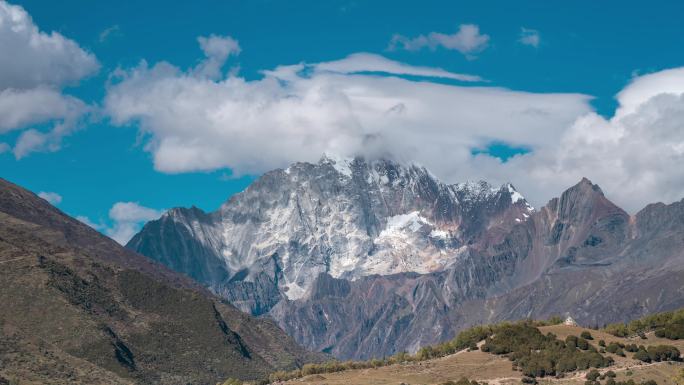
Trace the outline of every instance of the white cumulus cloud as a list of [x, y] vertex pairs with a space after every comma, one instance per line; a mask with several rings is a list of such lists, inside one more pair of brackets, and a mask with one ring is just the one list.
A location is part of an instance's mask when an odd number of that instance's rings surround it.
[[39, 30], [29, 15], [22, 7], [10, 4], [3, 0], [0, 3], [0, 44], [4, 52], [11, 52], [11, 55], [0, 55], [0, 89], [14, 88], [19, 89], [27, 89], [35, 87], [48, 85], [60, 87], [66, 84], [73, 84], [96, 71], [100, 67], [95, 57], [78, 46], [78, 44], [56, 32], [46, 33]]
[[684, 199], [684, 168], [679, 166], [684, 163], [684, 68], [655, 73], [636, 78], [617, 95], [619, 106], [613, 117], [607, 118], [592, 112], [577, 119], [555, 143], [551, 143], [533, 153], [519, 157], [499, 167], [502, 176], [509, 175], [524, 181], [526, 185], [537, 185], [537, 199], [548, 198], [548, 190], [557, 191], [584, 176], [601, 185], [608, 196], [631, 212], [641, 209], [645, 204], [658, 201], [669, 202]]
[[73, 97], [63, 95], [58, 91], [44, 86], [25, 90], [17, 89], [10, 89], [0, 90], [0, 134], [41, 122], [52, 120], [75, 120], [85, 111], [86, 107], [82, 101]]
[[230, 37], [212, 35], [208, 37], [199, 37], [198, 42], [206, 58], [195, 69], [195, 75], [204, 76], [210, 79], [218, 79], [222, 77], [222, 68], [229, 56], [239, 54], [241, 49], [237, 41]]
[[109, 216], [114, 224], [104, 230], [105, 234], [119, 243], [125, 245], [141, 228], [143, 224], [151, 220], [157, 219], [162, 215], [162, 211], [142, 206], [135, 202], [116, 202], [109, 211]]
[[116, 202], [110, 209], [108, 214], [110, 225], [101, 220], [99, 224], [85, 216], [76, 216], [76, 219], [94, 229], [103, 233], [113, 239], [120, 244], [124, 245], [139, 231], [146, 222], [157, 219], [163, 214], [163, 210], [158, 210], [142, 206], [136, 202]]
[[[26, 11], [21, 7], [0, 0], [0, 46], [4, 52], [12, 53], [0, 55], [0, 135], [15, 130], [27, 130], [20, 135], [13, 151], [16, 157], [20, 158], [34, 151], [53, 151], [59, 148], [62, 138], [75, 130], [81, 117], [88, 111], [87, 106], [80, 100], [62, 93], [62, 88], [73, 84], [97, 71], [99, 66], [95, 56], [82, 49], [78, 44], [56, 32], [47, 33], [40, 31]], [[49, 127], [46, 131], [39, 131], [31, 126], [47, 123]]]
[[142, 206], [136, 202], [116, 202], [110, 209], [108, 214], [111, 225], [103, 222], [97, 223], [86, 216], [77, 216], [76, 219], [92, 228], [101, 232], [118, 242], [119, 244], [124, 245], [139, 231], [146, 222], [157, 219], [163, 214], [163, 210], [157, 210]]
[[[479, 147], [494, 139], [533, 146], [541, 145], [557, 136], [580, 115], [590, 111], [586, 96], [577, 94], [535, 94], [492, 87], [468, 87], [437, 83], [428, 78], [417, 81], [405, 79], [401, 75], [419, 75], [445, 78], [474, 80], [478, 77], [398, 63], [376, 55], [360, 54], [332, 62], [283, 66], [264, 72], [264, 78], [250, 81], [233, 74], [214, 81], [163, 62], [151, 66], [145, 63], [124, 72], [108, 89], [104, 105], [114, 124], [137, 123], [149, 139], [144, 148], [153, 154], [155, 169], [169, 173], [230, 168], [237, 173], [259, 173], [277, 167], [284, 167], [294, 160], [316, 161], [324, 152], [350, 155], [389, 156], [418, 160], [435, 169], [450, 169], [471, 158], [471, 147]], [[443, 154], [449, 154], [449, 163], [444, 162]]]
[[53, 192], [39, 192], [37, 195], [41, 198], [47, 201], [54, 206], [59, 205], [62, 201], [62, 197], [60, 194]]
[[[655, 200], [669, 202], [684, 197], [684, 156], [684, 68], [667, 70], [636, 78], [617, 95], [619, 106], [613, 117], [605, 118], [592, 111], [587, 94], [531, 93], [496, 87], [451, 85], [435, 79], [477, 80], [477, 76], [457, 74], [438, 69], [412, 66], [369, 54], [356, 54], [337, 61], [283, 66], [264, 71], [262, 79], [248, 80], [232, 73], [212, 80], [191, 70], [184, 71], [166, 61], [151, 65], [145, 63], [121, 72], [108, 89], [104, 107], [115, 125], [137, 124], [147, 139], [145, 149], [152, 154], [156, 170], [172, 173], [230, 168], [237, 174], [262, 172], [298, 161], [317, 161], [323, 153], [385, 157], [421, 163], [448, 183], [482, 178], [497, 183], [511, 181], [538, 207], [585, 176], [600, 184], [609, 197], [632, 212]], [[532, 150], [528, 153], [517, 155], [505, 161], [473, 149], [482, 149], [494, 141]], [[419, 80], [409, 80], [403, 75], [424, 76]]]
[[523, 27], [522, 26], [519, 38], [519, 42], [524, 45], [528, 45], [536, 48], [540, 45], [540, 36], [539, 31]]
[[94, 229], [99, 231], [105, 229], [107, 226], [101, 223], [99, 224], [94, 222], [89, 218], [86, 216], [80, 216], [80, 215], [75, 217], [77, 220], [85, 224]]
[[446, 34], [438, 32], [431, 32], [427, 35], [421, 35], [411, 38], [398, 34], [393, 35], [388, 47], [389, 50], [400, 48], [411, 51], [417, 51], [424, 48], [428, 48], [433, 50], [439, 47], [450, 50], [455, 50], [467, 55], [471, 56], [476, 53], [483, 51], [488, 45], [490, 38], [487, 34], [480, 34], [479, 26], [472, 24], [461, 24], [457, 32], [452, 34]]

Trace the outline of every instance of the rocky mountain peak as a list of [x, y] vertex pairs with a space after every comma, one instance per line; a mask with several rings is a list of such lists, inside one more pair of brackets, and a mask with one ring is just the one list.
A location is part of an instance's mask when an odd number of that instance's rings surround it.
[[[312, 349], [330, 352], [342, 358], [365, 358], [409, 350], [453, 336], [455, 322], [460, 325], [526, 317], [535, 312], [545, 317], [570, 309], [583, 321], [591, 315], [579, 310], [609, 282], [611, 293], [619, 293], [625, 283], [616, 272], [629, 272], [636, 269], [650, 268], [648, 261], [657, 260], [661, 266], [681, 266], [682, 212], [684, 204], [664, 207], [654, 205], [632, 218], [608, 200], [599, 187], [585, 178], [539, 210], [534, 210], [510, 182], [497, 187], [483, 181], [445, 184], [421, 166], [390, 161], [326, 156], [316, 163], [297, 163], [265, 174], [202, 221], [184, 211], [172, 221], [152, 221], [128, 246], [196, 279], [239, 308], [253, 314], [267, 314], [296, 339]], [[576, 287], [577, 279], [597, 271], [592, 287]], [[608, 317], [625, 311], [625, 301]], [[650, 304], [663, 303], [651, 298]]]
[[186, 220], [190, 218], [195, 219], [199, 219], [204, 218], [207, 214], [201, 209], [195, 206], [191, 206], [190, 208], [177, 207], [168, 210], [163, 213], [161, 217], [166, 218], [180, 220]]
[[561, 268], [582, 265], [589, 265], [599, 263], [610, 263], [609, 256], [614, 257], [619, 249], [630, 236], [630, 215], [607, 199], [599, 186], [592, 183], [588, 178], [583, 178], [580, 182], [563, 192], [560, 197], [552, 200], [543, 209], [538, 219], [541, 223], [539, 227], [545, 229], [545, 241], [546, 249], [544, 253], [548, 261]]
[[607, 212], [619, 211], [624, 212], [624, 211], [607, 199], [602, 190], [597, 184], [593, 184], [590, 180], [585, 177], [580, 182], [564, 191], [559, 198], [554, 198], [546, 205], [546, 209], [552, 212], [559, 220], [575, 222], [585, 220], [593, 216]]
[[322, 273], [338, 278], [353, 280], [373, 274], [385, 275], [406, 272], [428, 273], [444, 269], [460, 258], [465, 245], [475, 242], [488, 227], [524, 221], [533, 210], [511, 184], [496, 188], [483, 181], [449, 185], [440, 181], [422, 166], [384, 159], [344, 158], [326, 154], [316, 163], [302, 162], [264, 174], [244, 191], [232, 197], [217, 212], [206, 214], [198, 209], [172, 209], [163, 218], [148, 225], [129, 243], [129, 247], [187, 273], [219, 292], [232, 296], [242, 309], [255, 313], [265, 312], [282, 297], [293, 300], [305, 297], [315, 278]]
[[603, 197], [605, 196], [602, 190], [599, 185], [592, 183], [587, 177], [583, 177], [577, 184], [569, 188], [561, 194], [561, 199], [563, 199], [563, 196], [572, 195], [580, 195], [594, 197]]

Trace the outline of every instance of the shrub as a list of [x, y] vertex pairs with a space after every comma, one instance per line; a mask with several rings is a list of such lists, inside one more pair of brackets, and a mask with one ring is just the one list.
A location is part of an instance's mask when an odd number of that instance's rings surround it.
[[393, 363], [401, 363], [406, 362], [411, 360], [411, 356], [405, 351], [401, 351], [403, 352], [396, 353], [394, 356], [390, 357], [390, 361]]
[[582, 350], [588, 350], [589, 348], [589, 344], [587, 340], [583, 338], [579, 338], [577, 341], [577, 347]]
[[683, 318], [676, 320], [671, 323], [666, 325], [661, 328], [656, 330], [655, 333], [656, 337], [671, 339], [673, 340], [684, 339], [684, 316]]
[[600, 372], [598, 370], [594, 369], [591, 369], [586, 375], [586, 379], [591, 381], [595, 381], [600, 376]]
[[606, 345], [605, 341], [602, 339], [598, 341], [598, 345], [602, 347], [605, 347]]
[[610, 353], [616, 354], [625, 346], [623, 345], [615, 342], [611, 342], [606, 348], [606, 351]]
[[645, 362], [651, 362], [651, 359], [649, 355], [646, 350], [638, 350], [634, 355], [634, 359], [636, 359]]
[[625, 350], [627, 350], [629, 352], [637, 352], [639, 349], [637, 345], [635, 344], [630, 344], [625, 346]]
[[269, 377], [269, 381], [271, 382], [286, 381], [293, 379], [302, 377], [302, 375], [301, 370], [294, 370], [289, 372], [285, 371], [278, 371], [270, 374]]
[[593, 340], [593, 338], [590, 332], [585, 330], [580, 335], [580, 337], [585, 339], [586, 340]]
[[649, 356], [651, 360], [656, 362], [665, 361], [680, 361], [680, 351], [676, 347], [669, 345], [658, 345], [656, 346], [649, 346], [647, 350]]
[[626, 324], [617, 323], [613, 323], [615, 324], [610, 324], [605, 327], [604, 331], [615, 336], [620, 337], [626, 337], [630, 334], [629, 329]]

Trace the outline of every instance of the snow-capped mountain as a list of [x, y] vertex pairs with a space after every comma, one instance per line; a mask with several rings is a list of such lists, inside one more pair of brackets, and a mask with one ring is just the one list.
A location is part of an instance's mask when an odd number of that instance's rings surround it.
[[384, 275], [406, 272], [427, 273], [443, 270], [462, 257], [467, 245], [475, 243], [483, 232], [493, 227], [509, 227], [516, 222], [527, 220], [533, 209], [509, 183], [496, 188], [482, 181], [450, 185], [440, 182], [424, 168], [416, 165], [405, 166], [386, 160], [367, 162], [361, 158], [347, 159], [324, 156], [318, 164], [301, 163], [267, 173], [241, 193], [234, 196], [216, 212], [206, 214], [195, 208], [170, 210], [159, 220], [149, 224], [130, 241], [129, 247], [187, 273], [230, 299], [243, 310], [257, 314], [268, 311], [283, 296], [291, 300], [303, 298], [320, 272], [334, 277], [352, 280], [373, 274]]
[[312, 350], [328, 352], [340, 358], [368, 358], [388, 355], [451, 339], [461, 326], [531, 317], [540, 319], [554, 315], [571, 315], [585, 326], [614, 322], [684, 306], [684, 200], [668, 205], [654, 203], [632, 216], [608, 200], [599, 187], [585, 178], [536, 211], [510, 183], [496, 188], [482, 181], [450, 185], [441, 182], [420, 166], [400, 164], [385, 160], [371, 161], [325, 157], [315, 164], [301, 163], [266, 173], [241, 193], [234, 196], [213, 213], [205, 213], [196, 208], [171, 210], [158, 220], [150, 222], [127, 246], [190, 276], [246, 312], [268, 316], [299, 343]]

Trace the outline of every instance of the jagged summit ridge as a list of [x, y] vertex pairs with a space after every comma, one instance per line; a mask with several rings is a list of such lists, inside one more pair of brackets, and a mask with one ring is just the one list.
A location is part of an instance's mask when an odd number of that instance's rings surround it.
[[[465, 245], [474, 241], [482, 232], [505, 216], [525, 220], [533, 209], [509, 183], [496, 188], [483, 181], [449, 185], [438, 180], [423, 167], [414, 164], [404, 165], [388, 160], [367, 161], [362, 158], [343, 158], [326, 155], [317, 163], [296, 163], [287, 168], [268, 172], [241, 193], [234, 196], [216, 212], [206, 214], [197, 209], [172, 209], [157, 222], [149, 224], [129, 242], [130, 247], [188, 273], [221, 294], [239, 292], [238, 307], [253, 312], [265, 311], [283, 297], [293, 300], [304, 297], [318, 273], [351, 280], [374, 274], [384, 275], [405, 272], [427, 273], [445, 269], [459, 259], [466, 250]], [[177, 243], [174, 250], [159, 242], [159, 230], [167, 240], [172, 232]], [[265, 304], [260, 296], [267, 292], [280, 294]]]
[[297, 163], [265, 174], [240, 194], [235, 195], [216, 212], [206, 214], [185, 209], [147, 225], [128, 246], [192, 276], [246, 312], [268, 315], [299, 342], [314, 350], [329, 352], [340, 358], [368, 358], [388, 355], [449, 339], [460, 326], [533, 316], [539, 318], [569, 312], [583, 324], [614, 322], [632, 314], [663, 310], [682, 304], [684, 258], [682, 241], [684, 204], [650, 205], [632, 217], [607, 199], [599, 187], [585, 178], [535, 211], [510, 183], [495, 187], [485, 182], [443, 183], [421, 166], [387, 161], [327, 157], [316, 163]]

